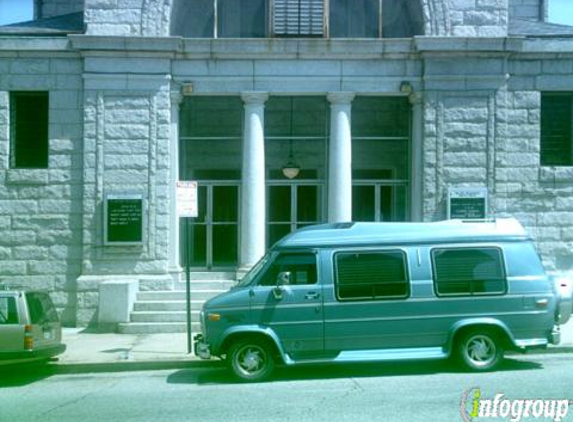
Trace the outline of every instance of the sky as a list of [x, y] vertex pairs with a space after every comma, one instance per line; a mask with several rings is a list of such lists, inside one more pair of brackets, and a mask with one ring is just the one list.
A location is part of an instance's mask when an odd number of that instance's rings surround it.
[[[33, 0], [0, 0], [0, 25], [11, 23], [24, 21], [32, 19], [33, 9]], [[549, 0], [549, 21], [552, 22], [573, 25], [573, 0]]]

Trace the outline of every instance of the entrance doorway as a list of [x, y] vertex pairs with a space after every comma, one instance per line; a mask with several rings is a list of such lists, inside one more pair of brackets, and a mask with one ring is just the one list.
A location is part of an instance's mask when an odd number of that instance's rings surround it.
[[395, 222], [406, 221], [407, 217], [406, 213], [407, 207], [406, 201], [407, 197], [407, 186], [396, 183], [382, 181], [378, 182], [370, 181], [368, 182], [354, 182], [352, 189], [352, 211], [353, 221], [360, 222]]
[[269, 182], [268, 189], [267, 213], [268, 217], [267, 246], [269, 247], [289, 233], [299, 228], [322, 222], [323, 210], [323, 202], [322, 197], [323, 185], [314, 181], [299, 181], [290, 183], [280, 182]]
[[[192, 220], [190, 224], [191, 258], [191, 266], [198, 269], [234, 269], [238, 261], [238, 240], [239, 230], [238, 226], [239, 206], [239, 183], [235, 181], [224, 182], [220, 181], [214, 182], [200, 182], [198, 186], [198, 217]], [[184, 239], [184, 230], [180, 238]]]

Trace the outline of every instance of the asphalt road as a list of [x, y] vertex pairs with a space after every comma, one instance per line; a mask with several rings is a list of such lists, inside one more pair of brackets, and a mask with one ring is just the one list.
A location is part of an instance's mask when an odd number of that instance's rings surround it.
[[[237, 384], [222, 367], [125, 372], [67, 373], [57, 369], [38, 371], [0, 371], [0, 422], [73, 422], [213, 421], [222, 422], [323, 421], [425, 421], [462, 421], [460, 405], [464, 391], [478, 387], [482, 398], [492, 399], [501, 392], [507, 399], [573, 399], [573, 353], [517, 356], [507, 359], [500, 371], [482, 374], [463, 373], [445, 362], [432, 362], [337, 365], [280, 369], [272, 381], [259, 384]], [[562, 420], [573, 421], [573, 403]], [[474, 420], [509, 420], [512, 418], [480, 418]], [[548, 421], [556, 418], [525, 418], [520, 419]]]

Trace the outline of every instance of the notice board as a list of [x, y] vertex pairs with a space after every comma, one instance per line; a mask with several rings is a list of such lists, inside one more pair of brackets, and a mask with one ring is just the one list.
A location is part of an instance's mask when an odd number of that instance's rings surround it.
[[488, 193], [487, 188], [450, 188], [448, 191], [448, 219], [462, 219], [466, 220], [479, 219], [486, 219], [487, 215], [487, 199]]
[[107, 245], [139, 245], [143, 244], [144, 210], [144, 204], [143, 195], [139, 194], [107, 194], [105, 199], [104, 210], [104, 243]]

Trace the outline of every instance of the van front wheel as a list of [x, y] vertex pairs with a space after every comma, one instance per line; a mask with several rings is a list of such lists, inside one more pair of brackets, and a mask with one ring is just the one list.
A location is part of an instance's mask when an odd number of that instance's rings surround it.
[[275, 363], [272, 356], [271, 349], [266, 342], [253, 340], [248, 340], [235, 343], [231, 346], [227, 355], [227, 362], [232, 372], [242, 381], [255, 382], [263, 381], [269, 377], [274, 369]]
[[499, 339], [492, 333], [488, 331], [470, 331], [462, 335], [458, 345], [458, 358], [465, 368], [477, 372], [483, 372], [493, 370], [500, 364], [503, 359], [504, 351]]

